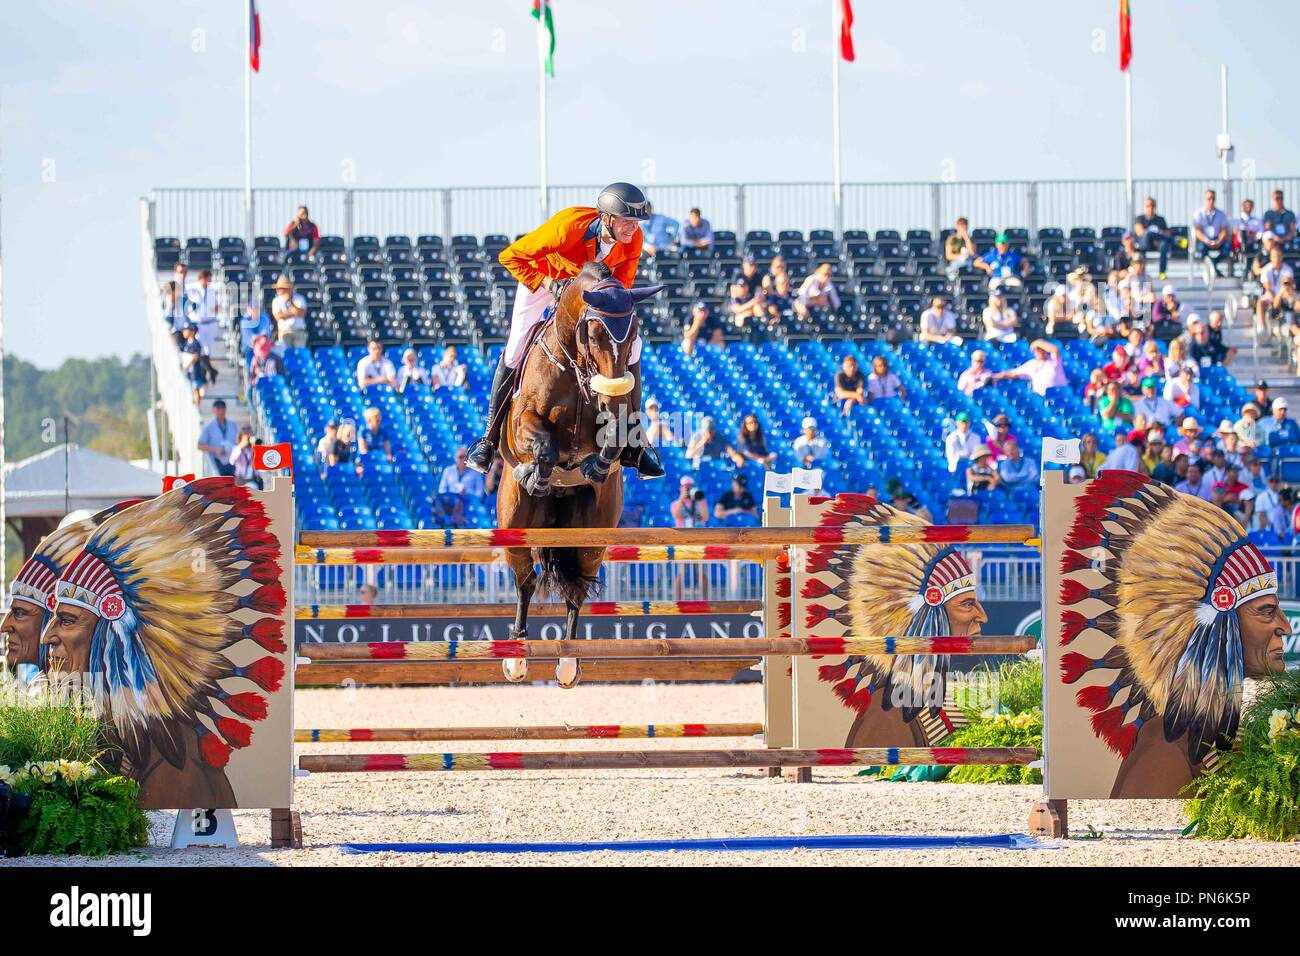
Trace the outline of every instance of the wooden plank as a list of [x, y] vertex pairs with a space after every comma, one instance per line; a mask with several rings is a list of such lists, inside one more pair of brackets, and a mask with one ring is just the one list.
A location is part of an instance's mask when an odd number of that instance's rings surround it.
[[[358, 684], [435, 685], [458, 683], [506, 683], [499, 661], [397, 661], [393, 662], [336, 662], [301, 665], [296, 668], [295, 686], [350, 686]], [[582, 679], [583, 683], [659, 681], [684, 681], [729, 682], [739, 673], [756, 665], [759, 658], [737, 659], [605, 660], [582, 661]], [[554, 679], [554, 661], [533, 661], [528, 680], [549, 681]]]
[[556, 740], [579, 739], [674, 739], [730, 737], [750, 737], [763, 733], [763, 724], [755, 723], [624, 724], [569, 726], [515, 726], [397, 728], [299, 729], [294, 731], [295, 743], [335, 743], [476, 740]]
[[1036, 748], [874, 748], [797, 750], [756, 748], [737, 750], [647, 750], [623, 751], [438, 753], [426, 754], [326, 754], [300, 755], [299, 769], [315, 772], [460, 771], [495, 770], [578, 770], [743, 768], [914, 765], [1027, 764], [1039, 758]]

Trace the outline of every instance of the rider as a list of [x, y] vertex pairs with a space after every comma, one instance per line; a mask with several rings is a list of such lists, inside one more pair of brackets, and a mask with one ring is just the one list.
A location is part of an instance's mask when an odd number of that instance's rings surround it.
[[[468, 465], [485, 474], [492, 464], [499, 435], [493, 425], [497, 410], [508, 395], [512, 369], [525, 357], [519, 353], [528, 329], [543, 319], [547, 309], [554, 305], [564, 281], [575, 277], [589, 261], [603, 261], [623, 287], [632, 288], [642, 247], [642, 231], [638, 224], [649, 217], [649, 204], [641, 189], [631, 184], [617, 181], [600, 192], [596, 208], [577, 206], [561, 210], [535, 230], [523, 236], [499, 254], [499, 261], [519, 282], [513, 310], [510, 335], [493, 379], [488, 416], [488, 432], [468, 449]], [[622, 453], [621, 464], [636, 468], [641, 478], [660, 478], [666, 473], [655, 447], [643, 441], [639, 447], [628, 446]], [[629, 397], [629, 407], [635, 415], [641, 412], [641, 380], [639, 365], [642, 342], [638, 334], [630, 352], [628, 369], [636, 381]]]

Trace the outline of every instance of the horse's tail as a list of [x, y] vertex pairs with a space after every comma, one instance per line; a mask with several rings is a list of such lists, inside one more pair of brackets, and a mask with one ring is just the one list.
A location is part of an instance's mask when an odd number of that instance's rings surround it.
[[600, 578], [583, 574], [577, 558], [578, 548], [541, 548], [540, 553], [541, 573], [539, 579], [539, 589], [547, 594], [561, 598], [567, 603], [580, 605], [599, 592]]

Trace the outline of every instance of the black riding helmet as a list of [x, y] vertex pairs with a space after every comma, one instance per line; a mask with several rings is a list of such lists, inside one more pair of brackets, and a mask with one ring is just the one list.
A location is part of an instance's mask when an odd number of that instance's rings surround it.
[[647, 220], [649, 216], [649, 203], [641, 189], [632, 184], [624, 182], [615, 182], [604, 188], [599, 195], [596, 205], [600, 211], [615, 217], [636, 220]]

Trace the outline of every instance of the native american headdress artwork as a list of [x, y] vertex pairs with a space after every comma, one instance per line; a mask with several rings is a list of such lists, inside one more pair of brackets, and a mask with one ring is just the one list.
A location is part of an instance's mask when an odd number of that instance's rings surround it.
[[[948, 543], [883, 543], [846, 548], [836, 545], [807, 548], [803, 569], [816, 575], [803, 582], [801, 595], [818, 602], [807, 606], [803, 624], [811, 629], [828, 620], [839, 620], [852, 635], [941, 636], [952, 634], [944, 604], [953, 598], [976, 590], [976, 577], [968, 561]], [[837, 698], [861, 715], [877, 696], [883, 709], [893, 708], [895, 699], [906, 701], [900, 708], [907, 722], [924, 715], [944, 723], [936, 731], [949, 732], [953, 729], [942, 705], [946, 691], [948, 655], [851, 656], [841, 663], [819, 667], [818, 679], [832, 684]], [[864, 495], [839, 495], [820, 519], [824, 525], [921, 526], [927, 522]]]
[[1144, 723], [1162, 717], [1165, 737], [1171, 743], [1187, 734], [1188, 757], [1195, 767], [1215, 743], [1226, 744], [1236, 732], [1245, 673], [1241, 635], [1236, 610], [1249, 601], [1278, 593], [1277, 575], [1237, 521], [1220, 508], [1131, 472], [1106, 471], [1090, 482], [1074, 501], [1074, 516], [1061, 557], [1060, 614], [1061, 645], [1069, 645], [1086, 634], [1095, 649], [1099, 638], [1109, 640], [1110, 647], [1096, 656], [1071, 650], [1060, 658], [1060, 680], [1077, 686], [1076, 703], [1090, 712], [1093, 731], [1116, 755], [1128, 756]]
[[[42, 610], [41, 625], [42, 630], [55, 606], [55, 584], [70, 562], [83, 547], [93, 531], [107, 519], [143, 499], [131, 499], [102, 510], [90, 517], [69, 523], [45, 536], [24, 563], [10, 585], [10, 600], [28, 602]], [[40, 663], [44, 666], [47, 650], [46, 645], [40, 645]]]
[[[98, 618], [90, 648], [90, 675], [104, 687], [106, 714], [123, 746], [136, 757], [153, 749], [178, 767], [185, 759], [179, 732], [188, 727], [198, 734], [200, 754], [212, 767], [224, 767], [233, 749], [249, 745], [254, 723], [267, 717], [266, 691], [276, 691], [284, 677], [284, 664], [275, 654], [285, 651], [282, 619], [286, 598], [280, 579], [280, 548], [262, 503], [228, 477], [199, 480], [123, 511], [97, 529], [54, 586], [56, 601], [92, 611]], [[245, 641], [268, 653], [245, 666], [236, 666], [226, 652]]]

